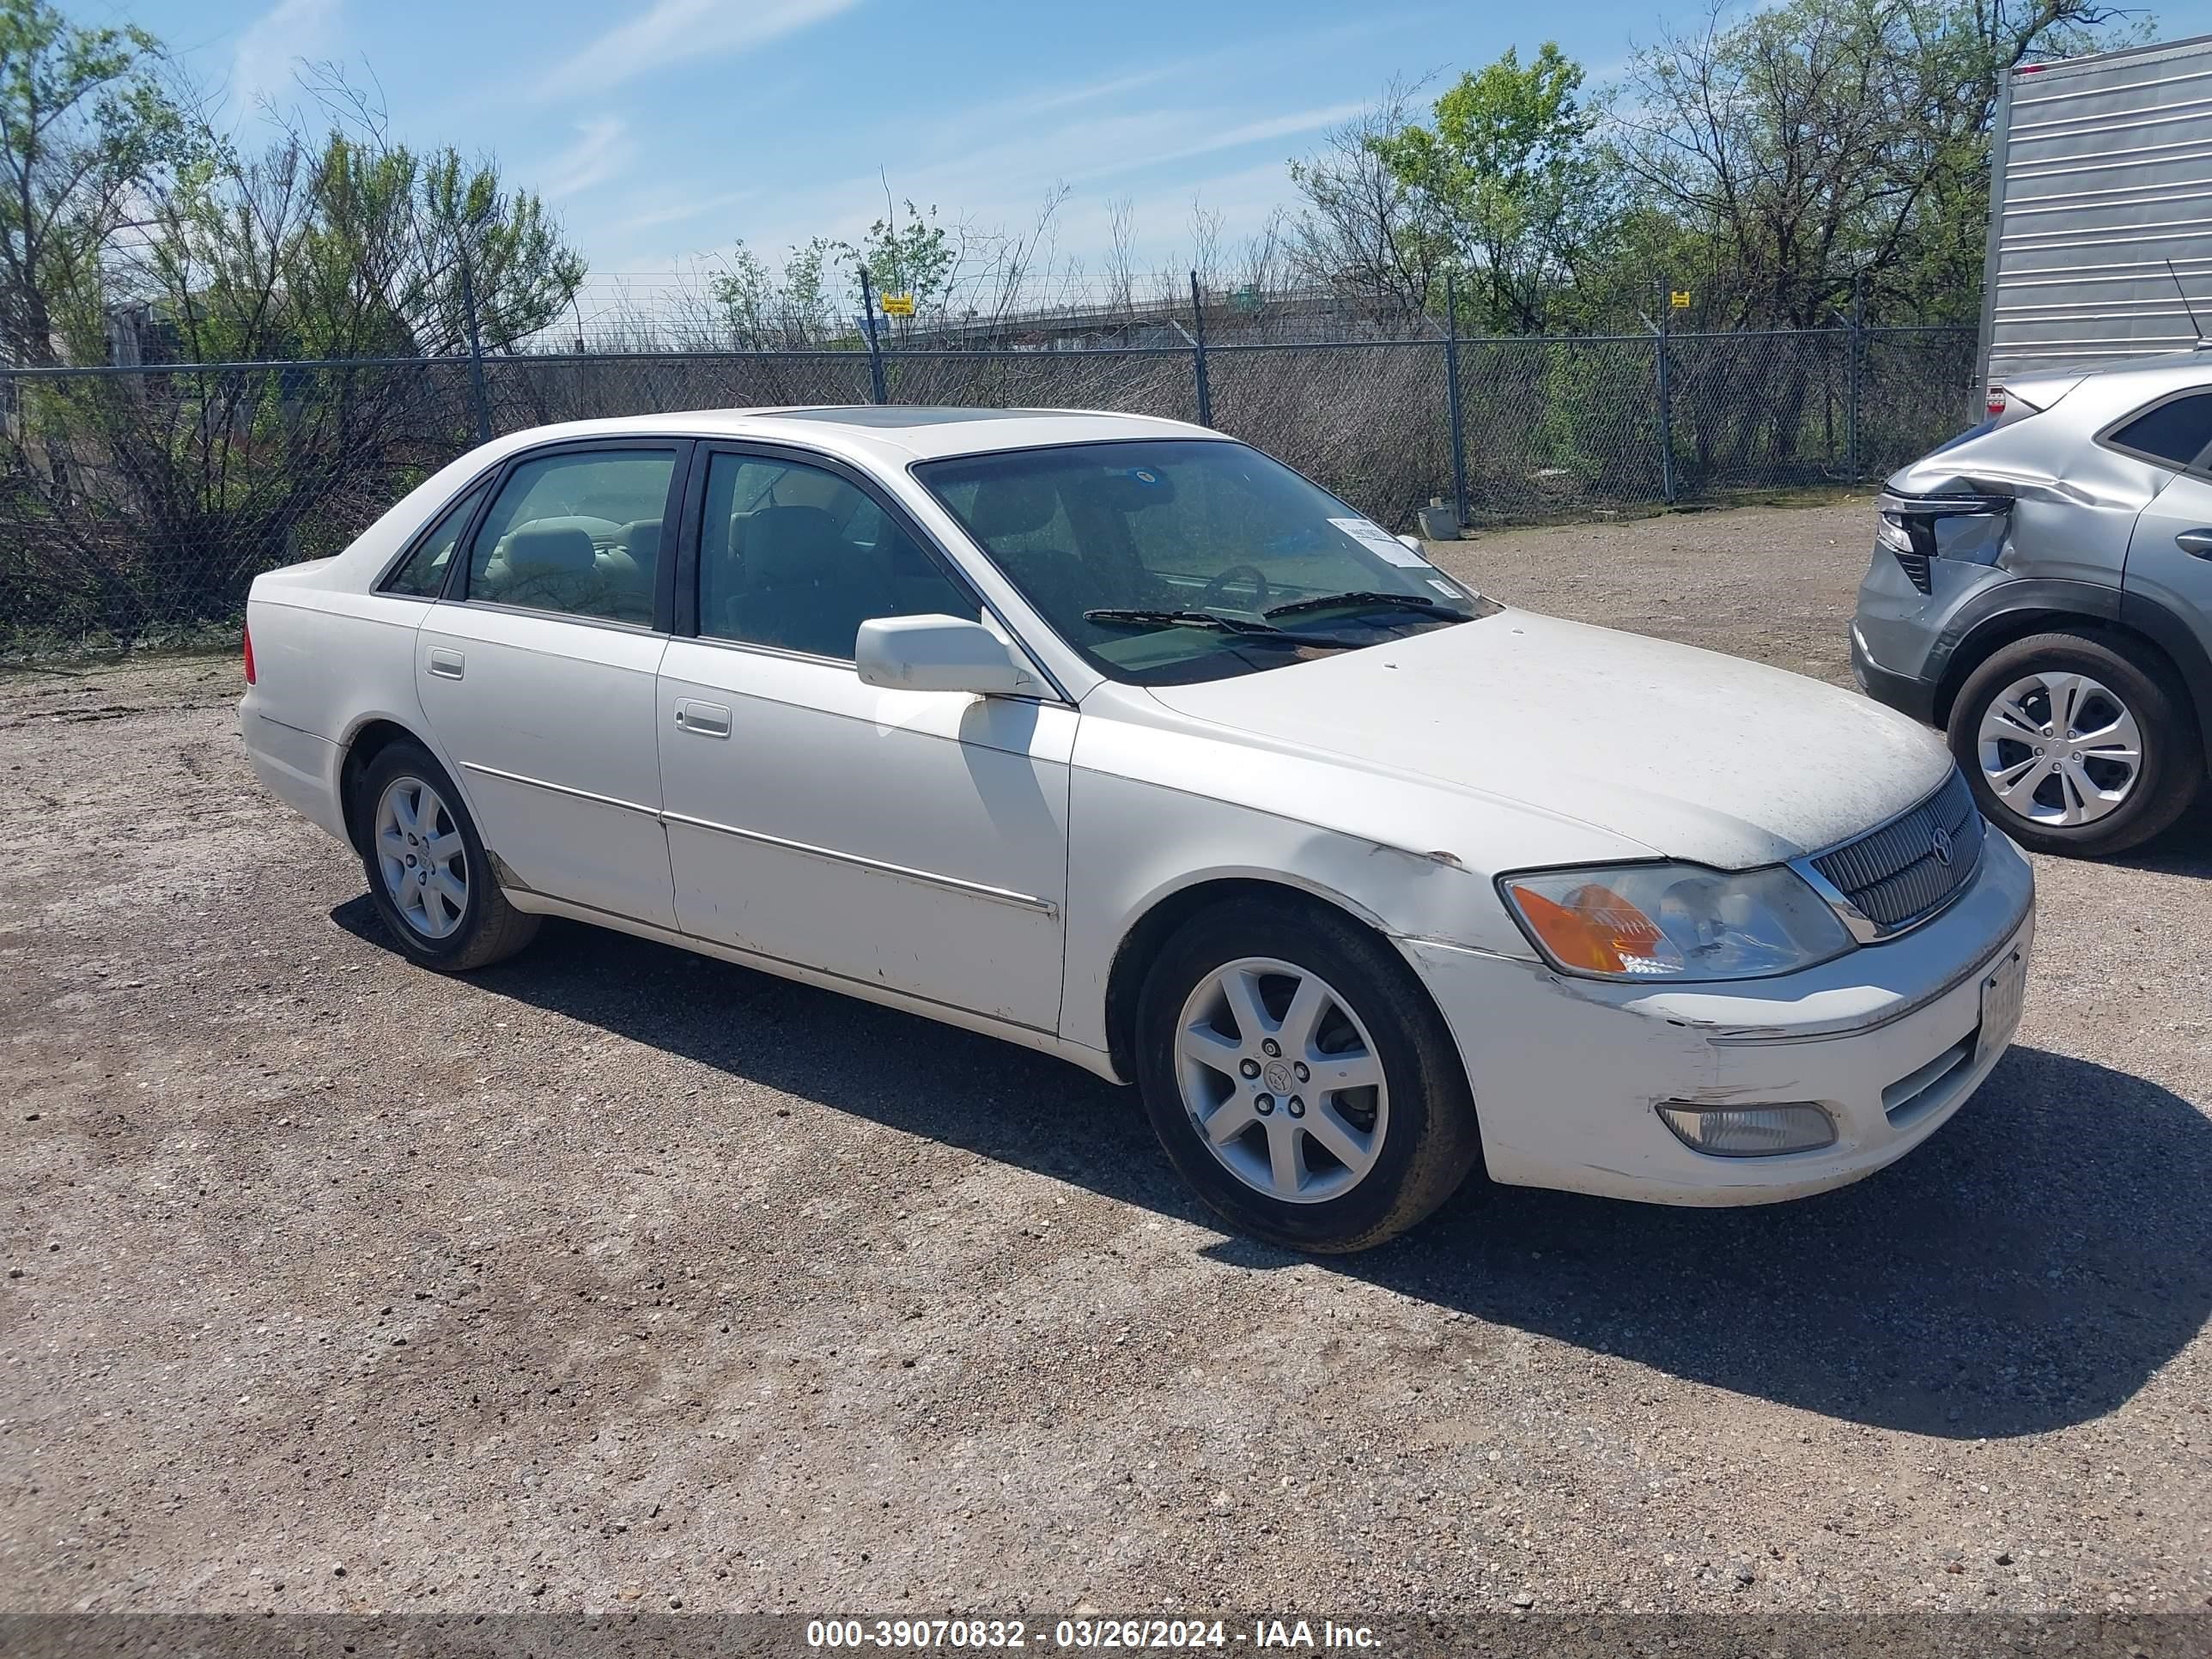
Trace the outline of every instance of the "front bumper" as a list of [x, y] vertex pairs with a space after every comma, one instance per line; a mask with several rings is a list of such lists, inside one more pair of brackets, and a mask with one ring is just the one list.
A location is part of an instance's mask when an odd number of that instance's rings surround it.
[[1887, 668], [1874, 660], [1860, 627], [1855, 623], [1850, 627], [1850, 659], [1854, 678], [1863, 692], [1924, 725], [1934, 726], [1937, 684], [1935, 681]]
[[[1850, 1183], [1898, 1159], [1942, 1127], [1989, 1074], [2006, 1045], [1981, 1040], [1984, 977], [2016, 948], [2026, 957], [2033, 937], [2033, 873], [2012, 842], [1992, 829], [1975, 879], [1946, 911], [1911, 933], [1800, 973], [1767, 980], [1668, 988], [1571, 978], [1537, 963], [1416, 939], [1398, 941], [1451, 1025], [1468, 1068], [1489, 1174], [1498, 1182], [1683, 1205], [1738, 1205], [1784, 1200]], [[1718, 1106], [1814, 1101], [1836, 1121], [1837, 1141], [1820, 1150], [1764, 1158], [1718, 1158], [1683, 1146], [1658, 1117], [1657, 1103], [1671, 1100]]]

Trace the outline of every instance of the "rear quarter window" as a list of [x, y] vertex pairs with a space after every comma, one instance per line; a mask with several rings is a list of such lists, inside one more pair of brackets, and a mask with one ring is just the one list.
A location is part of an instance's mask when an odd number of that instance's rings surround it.
[[456, 546], [484, 492], [481, 485], [456, 502], [424, 535], [404, 562], [383, 582], [381, 592], [424, 599], [439, 597]]
[[2212, 443], [2212, 390], [2171, 398], [2144, 410], [2109, 431], [2104, 441], [2109, 446], [2166, 465], [2184, 469], [2196, 464]]

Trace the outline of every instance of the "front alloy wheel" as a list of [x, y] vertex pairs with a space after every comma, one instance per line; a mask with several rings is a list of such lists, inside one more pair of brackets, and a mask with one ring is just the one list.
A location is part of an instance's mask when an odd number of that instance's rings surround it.
[[2029, 673], [2002, 689], [1987, 705], [1979, 724], [1978, 757], [1991, 792], [2017, 815], [2038, 824], [2071, 826], [2094, 823], [2123, 806], [2141, 776], [2143, 740], [2136, 718], [2114, 690], [2085, 673], [2046, 670]]
[[2205, 760], [2192, 709], [2169, 665], [2142, 641], [2086, 629], [2030, 636], [1999, 648], [1969, 676], [1949, 708], [1949, 744], [1987, 819], [2021, 844], [2039, 852], [2081, 855], [2114, 853], [2149, 839], [2178, 818], [2198, 793]]
[[1205, 1146], [1231, 1173], [1254, 1190], [1285, 1203], [1310, 1204], [1342, 1195], [1371, 1171], [1389, 1130], [1389, 1087], [1372, 1039], [1345, 998], [1317, 974], [1274, 958], [1245, 957], [1224, 964], [1201, 980], [1184, 1003], [1176, 1044], [1182, 1102]]
[[1457, 1046], [1420, 979], [1382, 938], [1333, 907], [1289, 892], [1229, 896], [1187, 918], [1163, 943], [1146, 971], [1135, 1007], [1133, 1060], [1147, 1114], [1170, 1158], [1201, 1198], [1234, 1227], [1268, 1242], [1305, 1252], [1346, 1252], [1379, 1243], [1424, 1218], [1457, 1188], [1480, 1157], [1474, 1106]]

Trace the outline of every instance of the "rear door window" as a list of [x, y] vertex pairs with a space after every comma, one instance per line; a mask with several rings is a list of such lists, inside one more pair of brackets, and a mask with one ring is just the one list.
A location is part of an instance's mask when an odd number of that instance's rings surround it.
[[635, 624], [651, 624], [660, 558], [664, 512], [678, 458], [672, 450], [629, 448], [609, 451], [563, 451], [525, 460], [514, 468], [477, 532], [470, 559], [469, 599]]

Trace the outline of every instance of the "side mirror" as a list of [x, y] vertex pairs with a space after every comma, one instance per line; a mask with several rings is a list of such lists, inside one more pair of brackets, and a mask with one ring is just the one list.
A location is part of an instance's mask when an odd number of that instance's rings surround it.
[[855, 656], [859, 677], [864, 684], [892, 689], [992, 695], [1016, 693], [1030, 680], [1018, 665], [1006, 645], [980, 623], [942, 614], [871, 619], [861, 623], [857, 634]]
[[1395, 539], [1409, 550], [1417, 553], [1425, 553], [1424, 546], [1419, 538], [1411, 533], [1400, 533]]

